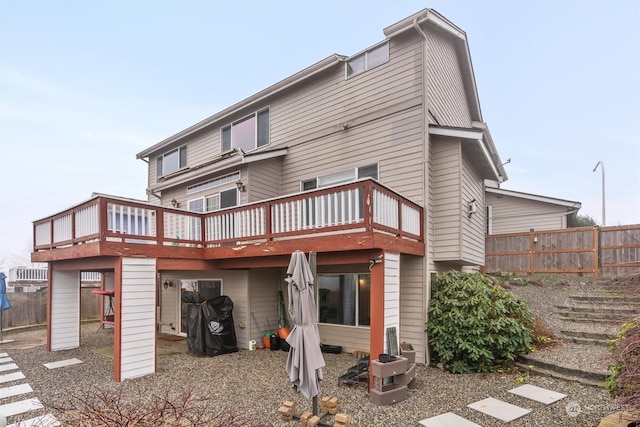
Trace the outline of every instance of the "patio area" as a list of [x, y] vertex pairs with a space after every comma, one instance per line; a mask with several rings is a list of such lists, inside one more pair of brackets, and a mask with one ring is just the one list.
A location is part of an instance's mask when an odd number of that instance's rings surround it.
[[[114, 396], [122, 390], [123, 401], [142, 403], [151, 395], [164, 395], [167, 390], [179, 391], [191, 387], [196, 396], [206, 397], [212, 411], [226, 410], [245, 420], [247, 425], [292, 426], [296, 424], [282, 421], [277, 412], [280, 405], [286, 400], [295, 402], [300, 410], [310, 410], [311, 402], [293, 392], [285, 371], [286, 352], [268, 350], [242, 351], [210, 358], [193, 356], [188, 352], [186, 341], [158, 341], [157, 374], [117, 383], [112, 380], [113, 361], [106, 350], [112, 346], [113, 334], [110, 330], [97, 331], [97, 323], [87, 323], [82, 326], [81, 346], [70, 351], [45, 352], [45, 330], [39, 329], [7, 334], [14, 342], [0, 346], [20, 369], [33, 391], [23, 397], [0, 398], [0, 406], [18, 399], [39, 398], [46, 408], [8, 418], [10, 423], [49, 413], [64, 422], [64, 415], [46, 407], [68, 401], [71, 395], [86, 396], [97, 387]], [[451, 411], [482, 426], [504, 425], [494, 419], [470, 408], [466, 405], [490, 397], [507, 401], [531, 410], [528, 415], [511, 422], [509, 426], [552, 425], [595, 425], [606, 414], [604, 406], [613, 407], [614, 403], [603, 389], [544, 377], [531, 377], [528, 383], [566, 394], [566, 398], [550, 405], [533, 402], [507, 392], [520, 384], [516, 381], [523, 373], [495, 374], [453, 375], [436, 368], [418, 366], [416, 377], [417, 387], [409, 391], [408, 399], [391, 406], [377, 406], [371, 403], [364, 387], [338, 385], [338, 379], [357, 360], [353, 355], [344, 354], [324, 354], [326, 363], [320, 396], [338, 397], [338, 412], [351, 414], [353, 426], [417, 426], [421, 420]], [[591, 408], [574, 417], [567, 415], [566, 407], [569, 402], [577, 402], [584, 408]], [[50, 370], [43, 365], [77, 358], [81, 363]], [[22, 382], [14, 381], [2, 385], [9, 386]]]

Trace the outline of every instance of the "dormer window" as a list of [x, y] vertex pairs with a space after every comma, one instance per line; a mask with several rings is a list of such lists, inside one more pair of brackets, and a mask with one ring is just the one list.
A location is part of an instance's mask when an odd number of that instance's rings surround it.
[[265, 145], [269, 144], [269, 110], [265, 109], [250, 115], [222, 128], [221, 133], [221, 151], [224, 152], [234, 149], [239, 149], [248, 152]]
[[354, 56], [347, 61], [346, 66], [346, 79], [379, 66], [389, 61], [389, 42], [384, 42], [360, 54]]
[[185, 167], [187, 163], [187, 147], [185, 145], [167, 152], [157, 157], [157, 175], [162, 177]]

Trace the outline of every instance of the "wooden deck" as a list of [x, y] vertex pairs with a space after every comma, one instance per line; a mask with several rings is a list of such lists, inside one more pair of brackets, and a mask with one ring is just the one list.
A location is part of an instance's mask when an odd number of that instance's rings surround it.
[[103, 195], [98, 195], [67, 210], [34, 222], [34, 243], [33, 262], [46, 262], [108, 256], [124, 256], [200, 260], [226, 260], [232, 258], [263, 257], [287, 255], [296, 250], [323, 252], [381, 249], [424, 256], [424, 209], [373, 180], [368, 179], [348, 184], [268, 200], [213, 212], [200, 213], [160, 206], [134, 200]]

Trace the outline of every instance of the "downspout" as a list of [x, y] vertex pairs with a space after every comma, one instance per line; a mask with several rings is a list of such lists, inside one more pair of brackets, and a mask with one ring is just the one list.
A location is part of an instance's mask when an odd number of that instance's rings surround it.
[[[423, 203], [425, 211], [424, 216], [424, 223], [425, 255], [423, 273], [423, 281], [426, 285], [425, 290], [426, 294], [422, 301], [423, 305], [423, 313], [425, 313], [425, 322], [428, 321], [428, 311], [431, 294], [430, 269], [430, 253], [431, 249], [430, 240], [430, 231], [429, 224], [431, 219], [429, 214], [429, 210], [431, 201], [430, 180], [430, 138], [428, 130], [429, 105], [428, 88], [427, 82], [429, 61], [428, 54], [428, 39], [426, 34], [419, 24], [417, 16], [413, 22], [413, 27], [423, 39], [423, 46], [422, 69], [423, 79], [422, 84], [423, 88], [423, 113], [422, 111], [424, 149], [423, 153], [424, 168], [423, 185], [425, 197]], [[430, 362], [429, 345], [429, 338], [425, 333], [425, 345], [424, 343], [425, 364], [428, 366]], [[427, 10], [427, 20], [429, 16], [429, 12]]]

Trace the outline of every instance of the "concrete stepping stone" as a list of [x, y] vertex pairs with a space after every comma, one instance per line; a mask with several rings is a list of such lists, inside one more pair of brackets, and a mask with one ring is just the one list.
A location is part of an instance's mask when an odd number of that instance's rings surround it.
[[23, 379], [26, 377], [23, 373], [19, 371], [20, 372], [14, 372], [3, 375], [0, 375], [0, 384], [17, 380]]
[[470, 421], [451, 412], [447, 412], [442, 414], [419, 421], [419, 425], [420, 424], [427, 427], [481, 427], [480, 425]]
[[485, 399], [478, 401], [466, 406], [468, 407], [505, 422], [510, 422], [527, 414], [532, 411], [494, 398], [489, 397]]
[[33, 410], [41, 409], [43, 406], [37, 398], [33, 398], [15, 402], [3, 405], [0, 405], [0, 413], [6, 416], [6, 417], [23, 413]]
[[4, 372], [16, 369], [18, 369], [18, 366], [14, 363], [10, 363], [8, 364], [0, 365], [0, 372]]
[[507, 391], [513, 394], [548, 405], [555, 402], [567, 397], [567, 395], [543, 388], [528, 384], [526, 384]]
[[32, 392], [33, 390], [29, 384], [25, 383], [23, 384], [18, 384], [18, 385], [0, 388], [0, 399], [15, 396]]
[[4, 352], [2, 352], [1, 354], [0, 352], [0, 357], [8, 357], [8, 353]]
[[51, 414], [48, 414], [43, 416], [33, 418], [8, 425], [7, 427], [60, 427], [61, 423]]
[[0, 357], [0, 363], [14, 362], [13, 361], [13, 359], [9, 357]]
[[73, 365], [83, 363], [82, 361], [76, 358], [72, 358], [74, 359], [68, 359], [44, 364], [44, 366], [48, 368], [49, 369], [54, 369]]

